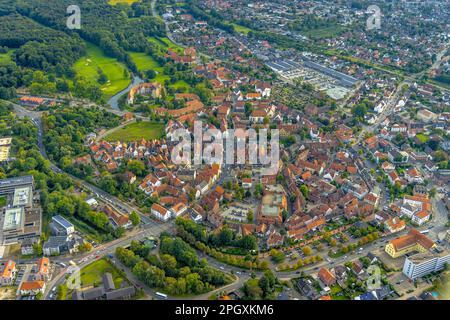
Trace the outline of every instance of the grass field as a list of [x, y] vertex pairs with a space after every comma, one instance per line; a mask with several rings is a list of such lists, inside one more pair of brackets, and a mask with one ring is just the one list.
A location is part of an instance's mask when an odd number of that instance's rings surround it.
[[[106, 259], [101, 259], [91, 263], [80, 270], [80, 280], [82, 288], [101, 285], [103, 282], [102, 276], [107, 272], [111, 273], [116, 288], [120, 288], [123, 281], [130, 282], [120, 274], [119, 270]], [[68, 289], [66, 284], [62, 284], [60, 288], [59, 299], [63, 300], [67, 299], [71, 299], [71, 290]]]
[[233, 27], [234, 27], [235, 31], [240, 33], [247, 34], [251, 31], [253, 30], [249, 28], [241, 25], [235, 24], [237, 23], [232, 23]]
[[105, 139], [108, 141], [121, 141], [123, 142], [138, 141], [144, 138], [144, 139], [148, 140], [159, 139], [163, 136], [164, 128], [164, 124], [158, 123], [147, 122], [141, 121], [143, 122], [135, 122], [117, 130], [109, 135]]
[[[170, 76], [164, 73], [164, 68], [160, 65], [158, 63], [154, 58], [145, 53], [135, 52], [128, 52], [133, 61], [136, 65], [139, 70], [143, 72], [149, 70], [153, 70], [157, 73], [156, 77], [152, 80], [163, 84], [166, 80], [170, 80]], [[189, 89], [190, 86], [184, 81], [178, 81], [170, 85], [175, 89], [182, 87]]]
[[125, 77], [124, 71], [127, 69], [123, 64], [117, 61], [117, 59], [106, 56], [100, 48], [90, 43], [86, 43], [87, 49], [87, 55], [76, 62], [74, 66], [74, 69], [77, 75], [83, 77], [87, 80], [97, 84], [98, 76], [97, 68], [101, 69], [107, 77], [109, 81], [104, 85], [100, 87], [107, 98], [126, 88], [131, 82], [130, 76]]
[[108, 272], [112, 274], [113, 280], [116, 288], [120, 288], [123, 281], [127, 281], [127, 279], [123, 277], [119, 272], [116, 267], [111, 264], [110, 262], [104, 259], [100, 259], [88, 265], [80, 270], [81, 282], [81, 287], [93, 285], [97, 286], [101, 284], [103, 280], [102, 279], [103, 275]]
[[416, 135], [416, 137], [420, 142], [420, 143], [424, 144], [428, 142], [429, 138], [429, 137], [423, 134], [420, 133]]

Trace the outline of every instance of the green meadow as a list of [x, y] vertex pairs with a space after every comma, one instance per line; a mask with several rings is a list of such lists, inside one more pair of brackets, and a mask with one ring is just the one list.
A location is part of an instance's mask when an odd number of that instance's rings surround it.
[[139, 141], [143, 138], [147, 140], [160, 139], [164, 134], [164, 124], [144, 121], [132, 123], [122, 128], [120, 128], [113, 132], [105, 138], [108, 141], [119, 141], [124, 142]]
[[[123, 282], [128, 284], [129, 280], [122, 276], [119, 270], [106, 259], [99, 259], [84, 267], [80, 271], [80, 284], [82, 288], [87, 287], [95, 287], [101, 285], [103, 282], [103, 276], [106, 272], [111, 273], [116, 288], [120, 288]], [[62, 300], [71, 299], [71, 294], [72, 290], [68, 289], [67, 284], [65, 283], [59, 287], [58, 300]]]
[[131, 80], [130, 75], [125, 76], [125, 72], [126, 68], [125, 65], [117, 61], [117, 59], [106, 56], [100, 48], [90, 43], [86, 43], [87, 50], [87, 54], [75, 63], [74, 68], [77, 75], [83, 77], [90, 82], [97, 83], [97, 81], [99, 76], [96, 68], [100, 68], [108, 78], [108, 82], [100, 87], [107, 98], [126, 88], [130, 84]]
[[[170, 80], [170, 76], [164, 73], [164, 69], [154, 58], [149, 55], [145, 53], [137, 52], [128, 52], [133, 61], [136, 65], [139, 71], [144, 72], [148, 70], [153, 70], [157, 73], [155, 78], [152, 80], [162, 84], [167, 80]], [[189, 90], [189, 84], [184, 81], [178, 81], [170, 85], [172, 88], [177, 89], [183, 87]], [[158, 39], [152, 38], [152, 41], [157, 41], [162, 46]]]
[[235, 24], [237, 23], [232, 23], [233, 27], [234, 27], [235, 31], [246, 35], [251, 31], [253, 30], [249, 28], [241, 25]]

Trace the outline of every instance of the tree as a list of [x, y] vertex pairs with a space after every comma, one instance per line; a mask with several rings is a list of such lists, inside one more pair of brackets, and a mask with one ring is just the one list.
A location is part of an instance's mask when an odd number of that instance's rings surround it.
[[306, 246], [302, 248], [303, 255], [304, 254], [307, 256], [312, 254], [312, 249], [308, 246]]
[[306, 199], [310, 198], [309, 197], [309, 189], [306, 185], [302, 184], [299, 189], [300, 189], [300, 190], [305, 198]]
[[285, 254], [282, 252], [275, 249], [271, 249], [269, 253], [273, 261], [278, 264], [283, 262], [285, 259]]
[[247, 220], [249, 223], [253, 223], [254, 219], [254, 214], [252, 209], [251, 208], [248, 212], [247, 216]]
[[142, 161], [136, 160], [130, 160], [127, 165], [127, 169], [134, 173], [134, 174], [138, 176], [142, 176], [145, 172], [145, 165]]
[[130, 221], [132, 222], [133, 226], [138, 226], [140, 224], [141, 220], [139, 215], [134, 211], [132, 211], [129, 217]]
[[91, 251], [93, 247], [92, 248], [92, 244], [88, 242], [84, 242], [83, 244], [79, 246], [79, 250], [82, 252], [87, 252]]

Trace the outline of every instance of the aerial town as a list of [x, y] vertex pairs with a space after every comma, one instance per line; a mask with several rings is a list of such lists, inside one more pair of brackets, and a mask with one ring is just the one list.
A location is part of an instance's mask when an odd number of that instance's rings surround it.
[[450, 31], [448, 2], [288, 0], [126, 0], [78, 1], [82, 17], [80, 29], [65, 24], [70, 0], [0, 0], [0, 257], [0, 300], [450, 300]]

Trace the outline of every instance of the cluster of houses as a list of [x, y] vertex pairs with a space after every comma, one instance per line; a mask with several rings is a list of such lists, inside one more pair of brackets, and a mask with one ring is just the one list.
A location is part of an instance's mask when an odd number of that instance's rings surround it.
[[[22, 265], [18, 266], [13, 260], [9, 260], [3, 263], [0, 267], [0, 286], [18, 286], [17, 295], [22, 297], [29, 296], [34, 296], [38, 294], [43, 294], [46, 288], [46, 285], [51, 277], [52, 270], [49, 258], [43, 257], [38, 259], [36, 263], [31, 265]], [[29, 271], [25, 271], [25, 269], [30, 269]]]

